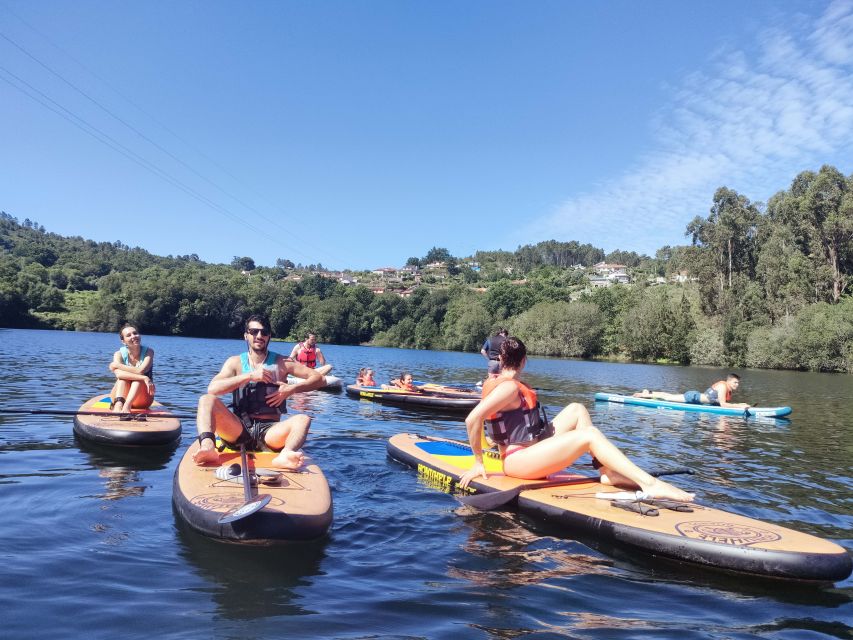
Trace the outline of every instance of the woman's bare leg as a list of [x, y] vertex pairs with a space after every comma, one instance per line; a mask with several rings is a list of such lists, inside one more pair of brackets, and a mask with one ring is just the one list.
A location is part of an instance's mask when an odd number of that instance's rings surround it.
[[[589, 451], [602, 465], [601, 471], [602, 481], [608, 484], [632, 483], [651, 496], [686, 501], [692, 500], [693, 495], [651, 476], [633, 463], [593, 425], [586, 426], [583, 414], [589, 415], [584, 408], [584, 412], [577, 412], [578, 420], [574, 428], [559, 433], [513, 454], [504, 460], [504, 471], [510, 476], [527, 479], [538, 479], [561, 470]], [[563, 428], [571, 424], [568, 420], [560, 423]]]
[[664, 392], [643, 390], [642, 392], [633, 393], [633, 397], [648, 399], [656, 399], [671, 402], [685, 402], [685, 398], [684, 394], [676, 394]]

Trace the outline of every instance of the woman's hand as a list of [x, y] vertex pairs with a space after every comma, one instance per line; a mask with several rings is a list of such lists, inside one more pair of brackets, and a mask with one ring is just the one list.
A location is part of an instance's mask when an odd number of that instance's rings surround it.
[[463, 489], [467, 488], [471, 481], [480, 476], [484, 481], [488, 477], [483, 462], [475, 462], [471, 469], [465, 472], [461, 477], [458, 483], [458, 486]]

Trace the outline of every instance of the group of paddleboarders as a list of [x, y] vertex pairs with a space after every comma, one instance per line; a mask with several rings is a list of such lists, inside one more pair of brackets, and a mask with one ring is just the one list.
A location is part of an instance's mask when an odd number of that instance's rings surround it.
[[[477, 477], [487, 478], [483, 460], [483, 444], [497, 444], [506, 475], [523, 479], [540, 479], [563, 469], [585, 454], [590, 453], [602, 483], [640, 489], [649, 497], [689, 501], [694, 496], [652, 476], [630, 461], [593, 423], [588, 410], [579, 403], [570, 403], [549, 422], [534, 390], [519, 378], [527, 362], [524, 342], [501, 329], [485, 343], [481, 352], [489, 362], [488, 377], [482, 384], [482, 399], [464, 420], [476, 464], [460, 478], [460, 487], [465, 488]], [[246, 352], [228, 358], [198, 401], [197, 424], [199, 446], [192, 459], [199, 465], [218, 464], [217, 435], [225, 446], [278, 452], [272, 466], [284, 469], [298, 469], [304, 462], [303, 446], [311, 424], [311, 416], [299, 414], [284, 418], [287, 398], [295, 393], [314, 390], [324, 385], [324, 375], [330, 369], [312, 334], [293, 347], [289, 357], [269, 350], [272, 333], [268, 317], [252, 314], [245, 323]], [[123, 345], [114, 355], [110, 367], [117, 379], [111, 394], [111, 410], [130, 415], [129, 408], [147, 408], [153, 401], [153, 350], [143, 346], [137, 328], [126, 324], [119, 333]], [[725, 381], [716, 382], [703, 393], [690, 391], [683, 394], [644, 391], [633, 395], [675, 401], [738, 406], [729, 401], [739, 385], [739, 377], [731, 373]], [[418, 392], [411, 373], [406, 371], [385, 387]], [[357, 382], [364, 386], [375, 386], [372, 369], [362, 368]], [[230, 408], [219, 396], [232, 393]], [[289, 384], [288, 375], [300, 381]]]
[[[310, 333], [304, 342], [296, 343], [289, 357], [268, 350], [272, 334], [270, 321], [264, 315], [252, 315], [246, 320], [244, 335], [249, 350], [227, 359], [198, 402], [197, 423], [199, 448], [192, 457], [198, 465], [219, 463], [219, 452], [216, 447], [216, 435], [227, 446], [239, 447], [243, 443], [250, 450], [270, 450], [278, 453], [272, 465], [286, 470], [299, 469], [305, 460], [301, 449], [310, 427], [311, 418], [303, 413], [284, 419], [287, 398], [294, 393], [314, 390], [325, 384], [324, 375], [332, 369], [316, 344], [316, 336]], [[153, 379], [154, 349], [142, 345], [140, 333], [134, 325], [126, 324], [118, 333], [123, 346], [114, 355], [109, 367], [116, 377], [110, 396], [110, 411], [120, 414], [120, 420], [145, 420], [144, 414], [131, 413], [130, 409], [147, 409], [153, 404], [155, 390]], [[217, 396], [232, 393], [233, 402], [230, 408]], [[300, 380], [294, 384], [288, 383], [288, 375]]]

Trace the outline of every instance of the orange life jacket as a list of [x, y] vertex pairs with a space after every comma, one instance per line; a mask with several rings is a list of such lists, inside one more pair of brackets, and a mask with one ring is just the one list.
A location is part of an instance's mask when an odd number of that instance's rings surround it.
[[520, 407], [492, 414], [486, 418], [485, 425], [492, 440], [500, 445], [525, 444], [538, 441], [553, 435], [553, 426], [549, 423], [539, 402], [535, 390], [518, 380], [504, 377], [500, 377], [486, 380], [483, 385], [482, 398], [486, 397], [499, 385], [508, 380], [512, 381], [516, 385], [521, 403]]
[[714, 383], [706, 390], [705, 395], [707, 395], [713, 404], [719, 404], [719, 390], [718, 385], [722, 384], [725, 391], [723, 399], [724, 402], [729, 403], [731, 400], [732, 393], [725, 380], [721, 380]]

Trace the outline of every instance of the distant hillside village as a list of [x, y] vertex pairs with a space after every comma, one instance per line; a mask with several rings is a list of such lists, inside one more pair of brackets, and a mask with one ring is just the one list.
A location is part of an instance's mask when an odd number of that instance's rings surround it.
[[[422, 284], [437, 285], [454, 280], [457, 276], [452, 275], [449, 263], [442, 261], [427, 263], [422, 267], [410, 264], [398, 268], [390, 267], [381, 267], [365, 272], [313, 270], [295, 271], [284, 277], [287, 281], [300, 282], [308, 274], [332, 279], [344, 285], [365, 285], [375, 294], [393, 293], [403, 298], [409, 298]], [[624, 264], [601, 261], [589, 267], [579, 264], [567, 267], [582, 275], [581, 284], [571, 295], [572, 300], [579, 299], [593, 289], [610, 287], [616, 284], [628, 285], [634, 282], [633, 269]], [[645, 284], [650, 286], [698, 280], [690, 277], [686, 270], [668, 276], [650, 275], [642, 271], [637, 275]], [[507, 265], [502, 269], [513, 285], [524, 285], [529, 282], [526, 278], [511, 279], [516, 268]], [[479, 274], [481, 270], [479, 262], [465, 259], [460, 266]], [[473, 291], [486, 292], [486, 287], [470, 286]]]
[[280, 257], [272, 267], [256, 266], [251, 256], [235, 257], [230, 264], [206, 264], [197, 254], [157, 257], [141, 248], [52, 234], [36, 223], [0, 212], [0, 326], [115, 332], [125, 321], [137, 324], [148, 334], [233, 338], [241, 334], [243, 317], [261, 310], [269, 315], [275, 336], [290, 340], [313, 332], [321, 342], [477, 352], [496, 326], [523, 337], [531, 355], [675, 362], [708, 365], [853, 372], [853, 178], [825, 165], [818, 171], [803, 171], [764, 205], [723, 186], [714, 193], [707, 217], [696, 216], [685, 228], [691, 244], [660, 247], [653, 257], [619, 249], [608, 253], [593, 245], [549, 240], [508, 250], [481, 250], [468, 257], [453, 257], [446, 248], [432, 247], [424, 257], [410, 257], [402, 267], [332, 271], [319, 264], [303, 266]]

